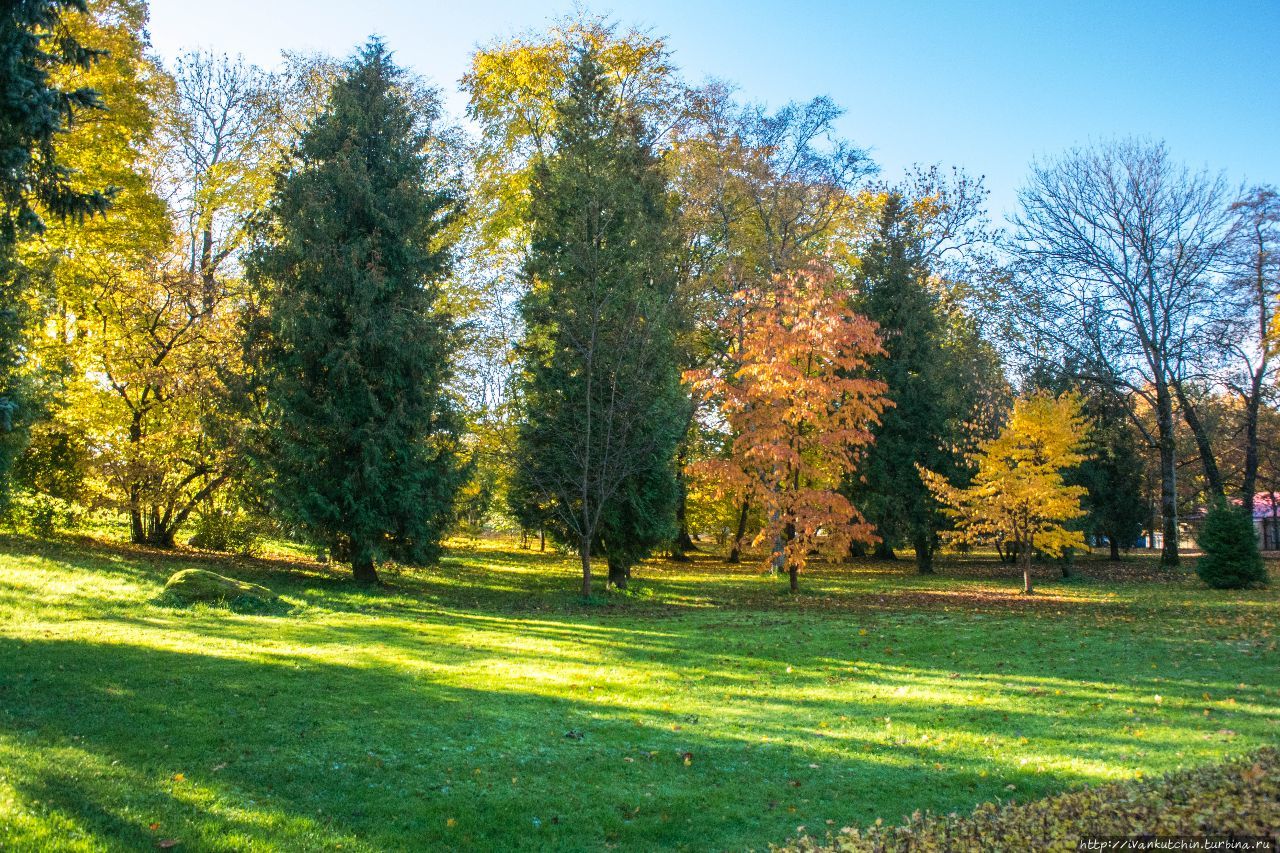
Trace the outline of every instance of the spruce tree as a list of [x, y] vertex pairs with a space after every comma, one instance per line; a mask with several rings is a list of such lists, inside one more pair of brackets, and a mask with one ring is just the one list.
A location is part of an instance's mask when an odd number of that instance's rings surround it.
[[27, 320], [24, 311], [26, 279], [14, 256], [20, 238], [43, 231], [42, 214], [63, 218], [84, 218], [107, 210], [112, 189], [88, 190], [76, 185], [75, 174], [57, 161], [56, 138], [69, 127], [77, 112], [103, 108], [96, 92], [86, 88], [65, 91], [54, 84], [50, 76], [59, 68], [88, 68], [102, 53], [79, 43], [62, 24], [62, 14], [87, 11], [84, 0], [10, 0], [0, 7], [0, 498], [4, 492], [9, 468], [23, 444], [32, 413], [31, 395], [21, 376], [22, 338]]
[[1127, 415], [1113, 392], [1102, 389], [1092, 389], [1084, 401], [1084, 413], [1091, 425], [1086, 451], [1087, 459], [1068, 476], [1068, 482], [1084, 486], [1088, 491], [1085, 503], [1088, 533], [1108, 538], [1111, 560], [1119, 560], [1121, 548], [1128, 549], [1140, 533], [1148, 514], [1143, 496], [1144, 476], [1143, 460]]
[[857, 479], [847, 484], [846, 493], [882, 537], [878, 555], [892, 558], [894, 547], [907, 542], [913, 547], [920, 572], [932, 572], [937, 506], [918, 473], [919, 466], [936, 471], [950, 468], [949, 455], [944, 451], [949, 424], [945, 390], [947, 381], [941, 313], [938, 297], [928, 286], [928, 269], [922, 259], [917, 235], [919, 226], [907, 200], [899, 192], [890, 191], [884, 201], [874, 237], [861, 260], [856, 308], [879, 325], [885, 355], [871, 359], [870, 376], [886, 383], [893, 406], [885, 411], [863, 462], [859, 463]]
[[686, 403], [679, 384], [675, 346], [676, 278], [666, 184], [640, 123], [618, 106], [598, 60], [587, 50], [577, 60], [557, 110], [554, 148], [535, 166], [530, 217], [531, 243], [524, 270], [529, 289], [520, 306], [527, 334], [521, 349], [523, 419], [519, 429], [513, 501], [517, 505], [546, 507], [550, 533], [577, 552], [582, 564], [584, 596], [592, 594], [591, 554], [607, 556], [610, 582], [625, 587], [632, 565], [675, 534], [674, 513], [677, 494], [674, 460]]
[[1222, 589], [1239, 589], [1254, 585], [1265, 585], [1269, 577], [1259, 550], [1253, 520], [1240, 508], [1228, 505], [1224, 499], [1219, 497], [1210, 508], [1196, 542], [1204, 553], [1197, 561], [1196, 570], [1201, 579], [1211, 587]]
[[439, 243], [460, 202], [426, 152], [434, 145], [428, 117], [415, 113], [403, 73], [376, 39], [348, 63], [325, 108], [303, 134], [291, 167], [282, 175], [269, 210], [269, 224], [250, 259], [249, 272], [269, 305], [260, 357], [265, 379], [267, 423], [259, 455], [280, 510], [317, 540], [351, 563], [358, 582], [377, 582], [375, 560], [390, 557], [421, 563], [435, 557], [460, 477], [456, 448], [460, 420], [447, 389], [454, 327], [438, 306], [441, 282], [450, 271], [450, 251]]

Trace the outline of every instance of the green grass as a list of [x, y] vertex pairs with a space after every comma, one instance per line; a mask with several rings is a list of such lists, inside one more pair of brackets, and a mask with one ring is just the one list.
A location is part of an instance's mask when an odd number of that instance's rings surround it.
[[[0, 538], [0, 849], [141, 849], [177, 839], [180, 850], [439, 849], [764, 849], [806, 828], [811, 834], [924, 809], [966, 811], [984, 800], [1032, 797], [1087, 783], [1129, 779], [1206, 763], [1277, 741], [1280, 730], [1280, 596], [1272, 589], [1240, 592], [1207, 591], [1187, 571], [1165, 575], [1148, 562], [1083, 564], [1084, 577], [1063, 582], [1046, 567], [1036, 597], [1020, 597], [1014, 571], [981, 558], [943, 562], [936, 578], [915, 577], [906, 565], [818, 566], [802, 577], [802, 595], [785, 595], [783, 581], [707, 560], [642, 566], [634, 592], [586, 604], [576, 597], [572, 562], [485, 542], [455, 547], [439, 567], [388, 576], [388, 589], [362, 592], [323, 566], [288, 558], [253, 560], [166, 554], [87, 540], [51, 543]], [[260, 614], [166, 606], [159, 590], [171, 571], [199, 565], [274, 588], [289, 609]]]

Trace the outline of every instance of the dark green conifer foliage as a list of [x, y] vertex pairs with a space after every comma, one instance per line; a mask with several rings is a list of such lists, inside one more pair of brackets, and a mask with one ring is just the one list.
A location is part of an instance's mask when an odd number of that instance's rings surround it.
[[1144, 471], [1142, 457], [1127, 415], [1113, 393], [1098, 389], [1086, 394], [1083, 411], [1091, 426], [1086, 451], [1089, 457], [1067, 476], [1068, 482], [1089, 489], [1085, 499], [1087, 534], [1109, 539], [1111, 560], [1119, 559], [1122, 548], [1127, 550], [1140, 534], [1149, 514], [1143, 495]]
[[554, 149], [536, 168], [531, 201], [531, 246], [524, 270], [530, 286], [521, 306], [527, 337], [522, 347], [523, 373], [520, 391], [524, 414], [519, 432], [513, 505], [544, 508], [552, 535], [578, 552], [583, 568], [583, 595], [591, 595], [591, 554], [600, 552], [608, 558], [610, 581], [624, 587], [633, 564], [674, 536], [676, 489], [674, 457], [686, 403], [678, 378], [675, 347], [676, 285], [672, 232], [665, 181], [639, 123], [619, 108], [595, 56], [584, 50], [558, 106]]
[[1210, 508], [1196, 542], [1204, 553], [1197, 561], [1196, 572], [1208, 586], [1221, 589], [1237, 589], [1255, 585], [1265, 585], [1268, 579], [1266, 569], [1258, 548], [1256, 534], [1252, 520], [1242, 509], [1228, 505], [1224, 498], [1218, 498]]
[[438, 242], [460, 202], [425, 152], [434, 142], [425, 124], [433, 117], [414, 114], [402, 74], [383, 45], [374, 40], [353, 59], [332, 92], [326, 109], [304, 133], [290, 168], [281, 176], [262, 241], [250, 258], [249, 271], [269, 307], [260, 357], [265, 378], [267, 423], [260, 454], [276, 502], [287, 517], [352, 565], [359, 582], [376, 582], [375, 559], [389, 557], [420, 563], [435, 558], [460, 477], [456, 448], [460, 420], [447, 388], [454, 327], [437, 306], [441, 281], [450, 271], [450, 251]]
[[81, 218], [106, 211], [112, 194], [111, 188], [86, 191], [75, 186], [73, 173], [58, 163], [55, 149], [56, 137], [68, 127], [79, 110], [103, 108], [96, 93], [90, 89], [62, 90], [51, 84], [51, 73], [61, 67], [88, 68], [101, 53], [78, 43], [60, 22], [64, 12], [85, 10], [84, 0], [8, 0], [0, 5], [0, 498], [7, 482], [9, 468], [25, 442], [26, 428], [33, 414], [30, 389], [24, 387], [17, 371], [22, 359], [22, 335], [27, 321], [23, 309], [26, 278], [15, 261], [14, 250], [21, 237], [42, 231], [41, 212], [62, 218]]
[[937, 295], [928, 288], [928, 270], [921, 258], [916, 220], [908, 201], [896, 192], [890, 192], [881, 211], [877, 231], [863, 258], [858, 279], [857, 310], [878, 323], [886, 355], [871, 360], [871, 376], [885, 382], [894, 406], [885, 411], [855, 481], [848, 484], [846, 493], [882, 537], [880, 556], [892, 556], [893, 547], [905, 543], [912, 545], [920, 572], [932, 572], [937, 507], [919, 476], [917, 465], [935, 471], [950, 470], [949, 454], [944, 450], [949, 426], [941, 312]]

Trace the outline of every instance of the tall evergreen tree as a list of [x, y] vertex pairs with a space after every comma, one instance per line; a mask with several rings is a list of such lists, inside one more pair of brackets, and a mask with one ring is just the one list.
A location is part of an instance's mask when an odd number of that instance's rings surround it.
[[520, 306], [527, 333], [522, 349], [523, 371], [520, 393], [525, 412], [519, 431], [513, 501], [519, 505], [547, 507], [552, 535], [576, 550], [582, 563], [584, 596], [592, 592], [592, 552], [607, 556], [610, 582], [625, 587], [632, 565], [675, 534], [674, 513], [677, 494], [674, 455], [687, 404], [679, 384], [675, 349], [676, 279], [666, 185], [640, 122], [620, 107], [594, 54], [585, 50], [577, 60], [557, 109], [554, 149], [534, 169], [530, 216], [531, 244], [524, 271], [530, 287]]
[[928, 269], [921, 254], [917, 218], [908, 199], [896, 191], [888, 192], [883, 203], [875, 235], [861, 260], [857, 309], [879, 325], [885, 356], [871, 358], [870, 375], [886, 383], [893, 406], [885, 411], [856, 479], [847, 484], [847, 494], [881, 536], [879, 556], [892, 557], [894, 547], [907, 542], [913, 547], [920, 572], [931, 573], [938, 507], [918, 473], [918, 465], [931, 470], [950, 469], [950, 453], [945, 449], [949, 419], [944, 389], [947, 379], [939, 298], [928, 286]]
[[1085, 449], [1086, 459], [1068, 477], [1068, 482], [1084, 486], [1088, 491], [1085, 501], [1087, 532], [1094, 536], [1104, 536], [1109, 542], [1111, 560], [1119, 560], [1122, 547], [1127, 550], [1139, 535], [1149, 514], [1143, 497], [1144, 475], [1143, 455], [1138, 447], [1131, 423], [1120, 401], [1110, 389], [1092, 389], [1085, 398], [1083, 412], [1091, 427]]
[[29, 395], [21, 378], [22, 338], [25, 326], [25, 278], [15, 260], [15, 248], [21, 237], [42, 231], [44, 214], [62, 218], [81, 218], [106, 211], [112, 194], [111, 188], [87, 189], [77, 185], [74, 173], [59, 162], [56, 152], [57, 137], [69, 127], [78, 111], [103, 108], [96, 92], [88, 88], [62, 89], [51, 78], [61, 68], [88, 68], [102, 53], [79, 43], [63, 22], [64, 13], [86, 11], [85, 0], [10, 0], [0, 6], [0, 493], [13, 459], [21, 449], [31, 413]]
[[269, 211], [270, 224], [250, 259], [249, 272], [269, 306], [260, 358], [265, 376], [268, 420], [260, 453], [275, 499], [286, 515], [352, 565], [358, 582], [377, 582], [375, 560], [389, 556], [419, 562], [434, 558], [461, 474], [455, 451], [460, 420], [447, 390], [454, 325], [437, 308], [441, 282], [450, 270], [450, 250], [439, 243], [460, 202], [428, 154], [434, 144], [429, 117], [414, 112], [403, 73], [380, 42], [373, 40], [348, 64], [325, 109], [304, 132], [291, 167], [282, 175]]

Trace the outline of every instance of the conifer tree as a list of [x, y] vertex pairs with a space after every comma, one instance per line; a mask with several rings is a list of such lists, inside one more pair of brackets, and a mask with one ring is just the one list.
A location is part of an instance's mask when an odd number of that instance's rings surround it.
[[592, 552], [608, 557], [610, 583], [625, 587], [632, 566], [653, 548], [673, 537], [676, 488], [674, 457], [686, 403], [679, 384], [675, 351], [676, 279], [666, 185], [640, 122], [619, 105], [594, 54], [588, 48], [579, 55], [557, 108], [554, 146], [534, 169], [530, 214], [531, 243], [524, 270], [529, 289], [520, 306], [527, 336], [521, 350], [523, 369], [520, 396], [525, 414], [519, 429], [513, 503], [547, 508], [550, 533], [577, 552], [583, 569], [582, 594], [592, 594]]
[[427, 153], [438, 143], [430, 134], [430, 117], [415, 113], [403, 73], [382, 44], [374, 39], [347, 66], [324, 110], [304, 133], [291, 167], [281, 176], [270, 210], [270, 223], [250, 260], [249, 271], [268, 306], [260, 358], [265, 377], [267, 422], [259, 455], [281, 510], [315, 539], [351, 563], [358, 582], [377, 582], [375, 560], [389, 557], [421, 562], [435, 557], [460, 476], [456, 453], [459, 416], [447, 390], [454, 326], [436, 307], [441, 283], [450, 270], [450, 251], [439, 243], [460, 202]]
[[934, 471], [949, 467], [950, 455], [945, 449], [949, 421], [945, 388], [947, 374], [939, 300], [928, 284], [929, 273], [921, 253], [918, 234], [919, 223], [910, 201], [897, 191], [889, 191], [884, 198], [875, 235], [861, 261], [856, 308], [878, 325], [885, 354], [872, 357], [870, 375], [884, 382], [893, 406], [885, 411], [856, 476], [846, 485], [846, 492], [881, 536], [878, 555], [892, 558], [894, 545], [906, 542], [913, 546], [919, 571], [931, 572], [938, 507], [919, 475], [917, 464]]
[[1084, 399], [1084, 414], [1091, 424], [1085, 460], [1068, 478], [1068, 482], [1084, 486], [1088, 491], [1085, 503], [1088, 532], [1108, 538], [1111, 560], [1119, 560], [1121, 548], [1127, 550], [1140, 533], [1148, 514], [1143, 496], [1144, 474], [1143, 456], [1135, 438], [1133, 429], [1120, 403], [1109, 390], [1097, 390]]
[[1269, 577], [1258, 547], [1257, 536], [1252, 519], [1242, 508], [1228, 505], [1220, 496], [1210, 508], [1196, 542], [1204, 552], [1197, 562], [1196, 570], [1201, 579], [1211, 587], [1222, 589], [1237, 589], [1255, 585], [1265, 585]]
[[0, 487], [4, 486], [10, 464], [21, 447], [31, 412], [29, 394], [20, 375], [25, 293], [24, 277], [15, 260], [15, 248], [21, 237], [41, 232], [45, 215], [68, 219], [80, 219], [106, 211], [112, 194], [111, 188], [89, 189], [76, 185], [74, 173], [58, 161], [55, 142], [81, 111], [103, 108], [96, 92], [88, 88], [63, 89], [51, 78], [60, 69], [86, 69], [102, 54], [80, 43], [62, 22], [65, 13], [86, 12], [85, 0], [11, 0], [0, 6]]

